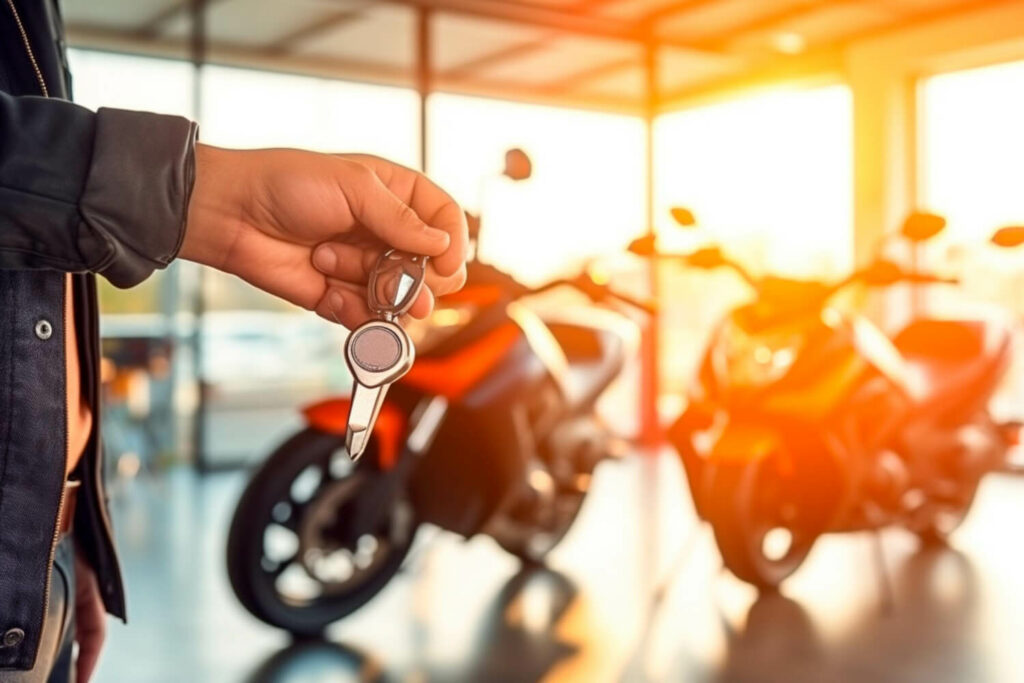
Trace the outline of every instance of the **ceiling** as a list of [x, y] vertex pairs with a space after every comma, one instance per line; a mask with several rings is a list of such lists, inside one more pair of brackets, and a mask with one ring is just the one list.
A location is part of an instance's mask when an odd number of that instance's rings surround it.
[[[989, 0], [287, 0], [79, 0], [62, 0], [70, 42], [78, 46], [185, 58], [202, 48], [206, 61], [395, 84], [428, 86], [433, 89], [635, 111], [714, 86], [767, 67], [783, 68], [858, 40], [993, 3]], [[192, 42], [195, 7], [205, 4], [205, 38], [200, 49]], [[653, 64], [654, 99], [649, 99], [647, 64]]]

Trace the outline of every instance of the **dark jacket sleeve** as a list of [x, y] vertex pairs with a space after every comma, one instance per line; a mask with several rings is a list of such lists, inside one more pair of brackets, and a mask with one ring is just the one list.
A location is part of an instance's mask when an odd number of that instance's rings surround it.
[[198, 126], [181, 117], [111, 109], [94, 112], [63, 100], [34, 97], [14, 97], [0, 92], [0, 269], [52, 269], [71, 272], [92, 271], [103, 275], [116, 286], [130, 288], [170, 262], [180, 249], [194, 176], [194, 147]]

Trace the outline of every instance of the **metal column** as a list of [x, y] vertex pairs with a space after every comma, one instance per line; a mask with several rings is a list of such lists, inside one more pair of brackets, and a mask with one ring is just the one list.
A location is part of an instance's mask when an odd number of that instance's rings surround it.
[[[659, 343], [660, 321], [656, 313], [650, 317], [641, 337], [641, 354], [640, 403], [639, 407], [641, 440], [646, 446], [656, 446], [660, 440], [661, 432], [658, 412], [659, 380]], [[654, 122], [658, 105], [658, 44], [650, 39], [644, 44], [646, 85], [645, 118], [646, 194], [646, 222], [648, 235], [653, 235], [655, 219], [654, 176]], [[658, 263], [652, 260], [648, 266], [648, 288], [652, 299], [658, 302], [660, 293]]]
[[425, 6], [418, 9], [417, 34], [416, 86], [420, 99], [419, 124], [420, 128], [420, 165], [423, 172], [427, 172], [428, 156], [428, 114], [427, 107], [432, 85], [432, 69], [431, 10]]
[[[182, 266], [188, 266], [186, 271], [188, 282], [186, 302], [193, 315], [193, 326], [187, 342], [191, 352], [191, 373], [196, 392], [196, 401], [190, 429], [191, 455], [200, 470], [208, 470], [210, 465], [205, 456], [207, 404], [202, 371], [202, 334], [205, 308], [204, 289], [205, 272], [203, 268], [194, 264], [178, 264]], [[191, 0], [190, 7], [191, 30], [190, 47], [190, 58], [193, 65], [193, 118], [198, 121], [202, 113], [202, 68], [206, 61], [207, 47], [207, 34], [206, 25], [208, 0]]]

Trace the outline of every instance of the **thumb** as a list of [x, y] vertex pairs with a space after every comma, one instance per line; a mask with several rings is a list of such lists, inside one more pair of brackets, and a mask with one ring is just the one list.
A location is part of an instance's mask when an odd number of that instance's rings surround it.
[[355, 185], [355, 192], [348, 197], [354, 218], [380, 240], [391, 247], [417, 254], [436, 256], [443, 254], [450, 244], [450, 235], [443, 230], [428, 226], [415, 210], [396, 196], [371, 169], [362, 166], [366, 171]]

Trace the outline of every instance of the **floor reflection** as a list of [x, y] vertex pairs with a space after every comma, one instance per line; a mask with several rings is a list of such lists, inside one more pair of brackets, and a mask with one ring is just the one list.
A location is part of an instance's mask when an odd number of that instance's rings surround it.
[[297, 680], [318, 681], [358, 681], [372, 683], [386, 680], [382, 663], [371, 655], [354, 648], [323, 640], [298, 640], [270, 656], [244, 679], [245, 683], [286, 683]]
[[97, 681], [299, 683], [346, 681], [396, 681], [404, 683], [571, 681], [645, 683], [649, 681], [830, 683], [842, 681], [1013, 682], [1024, 680], [1024, 582], [1024, 545], [1016, 542], [1013, 521], [1024, 512], [1024, 480], [995, 477], [984, 485], [974, 512], [953, 539], [954, 548], [918, 550], [913, 538], [899, 530], [882, 535], [880, 562], [868, 535], [853, 534], [826, 536], [782, 593], [760, 595], [723, 571], [711, 534], [697, 524], [673, 469], [638, 459], [599, 473], [599, 488], [549, 567], [524, 569], [487, 538], [464, 541], [444, 533], [427, 537], [403, 572], [372, 603], [330, 629], [327, 641], [297, 642], [248, 616], [231, 594], [224, 571], [224, 534], [243, 479], [239, 474], [200, 478], [190, 474], [138, 481], [118, 492], [114, 507], [130, 595], [128, 628], [113, 624]]
[[895, 601], [890, 604], [881, 597], [863, 606], [859, 614], [833, 639], [821, 634], [814, 618], [799, 602], [779, 593], [761, 593], [748, 609], [743, 626], [735, 629], [726, 620], [726, 658], [713, 680], [725, 682], [750, 681], [838, 681], [861, 680], [982, 681], [993, 680], [971, 634], [973, 627], [971, 621], [977, 607], [976, 571], [965, 554], [950, 548], [928, 548], [904, 558], [892, 578]]
[[467, 660], [447, 666], [432, 664], [427, 659], [406, 672], [387, 671], [385, 663], [375, 655], [352, 646], [321, 640], [296, 641], [272, 655], [245, 679], [246, 683], [286, 683], [294, 681], [352, 681], [371, 682], [395, 680], [429, 681], [538, 681], [548, 676], [562, 662], [578, 653], [581, 647], [564, 635], [561, 628], [563, 619], [579, 596], [575, 583], [562, 573], [545, 568], [526, 568], [513, 576], [495, 596], [478, 628], [478, 636], [471, 649], [473, 655]]

